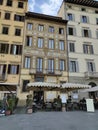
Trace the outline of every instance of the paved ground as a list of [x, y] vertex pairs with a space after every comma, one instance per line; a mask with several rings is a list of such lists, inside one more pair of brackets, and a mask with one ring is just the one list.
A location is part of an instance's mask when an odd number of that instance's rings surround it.
[[73, 111], [71, 112], [38, 112], [31, 114], [16, 114], [9, 116], [0, 117], [0, 130], [98, 130], [98, 111], [97, 111], [94, 113], [88, 113], [84, 111]]

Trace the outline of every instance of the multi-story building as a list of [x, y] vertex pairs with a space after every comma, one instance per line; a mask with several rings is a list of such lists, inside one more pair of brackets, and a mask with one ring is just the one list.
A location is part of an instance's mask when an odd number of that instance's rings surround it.
[[[18, 90], [17, 95], [20, 99], [20, 102], [25, 99], [26, 99], [26, 96], [28, 93], [26, 89], [26, 87], [27, 83], [32, 82], [45, 82], [60, 83], [68, 81], [67, 64], [67, 53], [66, 48], [67, 50], [66, 43], [66, 26], [67, 22], [66, 20], [62, 20], [62, 18], [52, 16], [41, 14], [31, 12], [27, 12], [29, 13], [26, 13], [25, 22], [24, 41], [23, 53], [22, 58], [22, 63], [20, 81], [20, 87]], [[45, 91], [43, 92], [40, 91], [43, 96], [45, 96]]]
[[[23, 43], [24, 23], [24, 19], [25, 13], [27, 10], [27, 0], [0, 0], [0, 91], [1, 94], [3, 90], [12, 90], [16, 91], [17, 86], [18, 88], [19, 82], [19, 75], [21, 62], [22, 48]], [[2, 94], [1, 96], [3, 96]]]
[[64, 19], [68, 20], [67, 29], [67, 40], [68, 52], [69, 70], [69, 82], [80, 83], [87, 84], [91, 84], [89, 85], [94, 86], [98, 85], [98, 1], [88, 0], [63, 0], [62, 4], [59, 11], [58, 12], [58, 16], [62, 17]]

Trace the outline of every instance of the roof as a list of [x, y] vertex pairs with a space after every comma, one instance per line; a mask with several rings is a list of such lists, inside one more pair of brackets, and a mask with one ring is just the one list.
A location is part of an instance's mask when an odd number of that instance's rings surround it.
[[64, 0], [64, 2], [68, 2], [69, 3], [81, 5], [86, 6], [97, 8], [98, 8], [98, 1], [92, 0]]
[[34, 18], [46, 20], [49, 20], [57, 22], [64, 23], [64, 24], [67, 23], [67, 20], [64, 20], [60, 17], [53, 16], [49, 15], [42, 14], [33, 12], [28, 12], [24, 15], [26, 15], [26, 18]]

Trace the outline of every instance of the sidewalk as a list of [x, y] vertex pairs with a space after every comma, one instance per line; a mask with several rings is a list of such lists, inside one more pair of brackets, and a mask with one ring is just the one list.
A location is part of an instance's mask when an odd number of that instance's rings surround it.
[[16, 114], [9, 116], [0, 117], [0, 130], [98, 130], [98, 111], [97, 111], [94, 113], [90, 113], [83, 111], [73, 111], [71, 112], [38, 112], [31, 114]]

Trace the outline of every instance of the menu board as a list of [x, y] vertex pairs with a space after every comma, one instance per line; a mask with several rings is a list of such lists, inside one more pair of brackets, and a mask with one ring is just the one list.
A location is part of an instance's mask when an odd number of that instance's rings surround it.
[[87, 111], [88, 112], [94, 112], [95, 111], [94, 108], [94, 104], [93, 99], [86, 99]]

